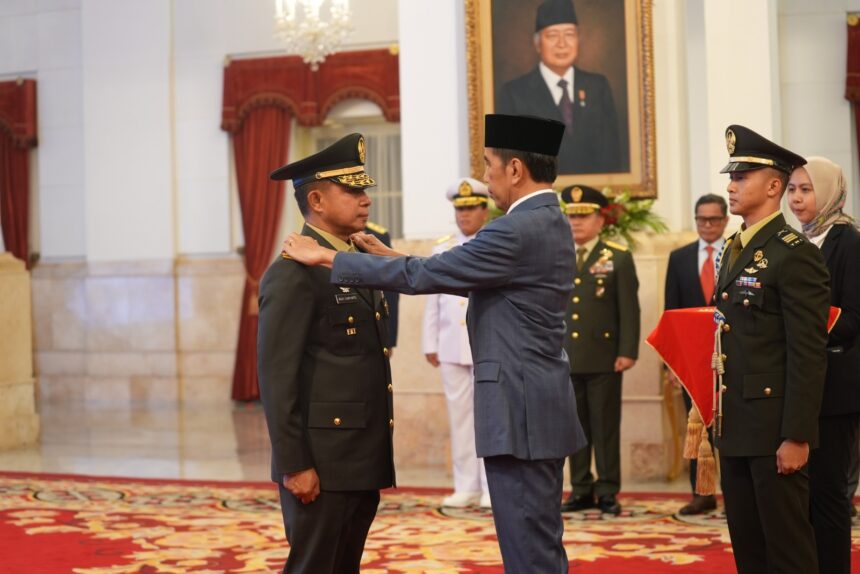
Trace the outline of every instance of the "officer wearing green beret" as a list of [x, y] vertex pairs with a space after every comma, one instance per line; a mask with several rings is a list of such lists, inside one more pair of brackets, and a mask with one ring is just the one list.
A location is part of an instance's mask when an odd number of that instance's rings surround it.
[[[330, 283], [330, 269], [308, 266], [281, 257], [270, 266], [261, 282], [258, 347], [259, 384], [272, 446], [272, 480], [277, 482], [290, 553], [284, 571], [320, 574], [357, 573], [368, 532], [377, 510], [380, 489], [394, 485], [392, 391], [387, 325], [388, 307], [380, 291], [356, 287], [341, 287]], [[314, 155], [281, 168], [270, 174], [273, 180], [293, 179], [296, 199], [306, 223], [301, 233], [323, 246], [339, 251], [355, 251], [349, 236], [365, 229], [371, 201], [364, 190], [376, 184], [364, 169], [365, 139], [355, 132]]]
[[809, 515], [809, 476], [806, 468], [810, 450], [818, 442], [818, 421], [826, 370], [827, 321], [829, 306], [828, 272], [819, 249], [786, 224], [779, 207], [791, 170], [806, 163], [802, 157], [777, 145], [744, 126], [732, 125], [726, 130], [726, 143], [730, 159], [722, 172], [731, 175], [728, 190], [730, 212], [743, 217], [742, 229], [727, 240], [718, 263], [716, 299], [721, 336], [715, 358], [724, 370], [715, 438], [720, 454], [721, 479], [726, 514], [736, 564], [739, 574], [768, 572], [814, 574], [819, 572], [814, 535]]
[[[572, 279], [573, 290], [565, 318], [566, 328], [565, 349], [568, 356], [579, 416], [589, 442], [585, 448], [569, 457], [572, 493], [562, 506], [562, 511], [577, 511], [597, 507], [603, 512], [616, 515], [622, 510], [616, 498], [620, 488], [620, 431], [622, 388], [622, 373], [634, 365], [638, 356], [640, 325], [640, 309], [638, 299], [638, 281], [632, 255], [625, 246], [600, 239], [599, 235], [605, 222], [603, 211], [610, 203], [601, 192], [588, 186], [574, 185], [564, 189], [561, 194], [572, 231], [576, 252], [576, 271]], [[591, 473], [592, 451], [594, 455], [597, 477]]]

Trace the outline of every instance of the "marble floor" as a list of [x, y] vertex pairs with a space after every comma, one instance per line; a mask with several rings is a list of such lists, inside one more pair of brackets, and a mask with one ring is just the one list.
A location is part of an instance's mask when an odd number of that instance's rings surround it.
[[[72, 406], [59, 403], [41, 404], [42, 441], [40, 445], [0, 452], [0, 471], [36, 472], [128, 477], [246, 481], [265, 481], [269, 479], [269, 443], [263, 413], [259, 404], [228, 404], [189, 408], [174, 406], [142, 406], [126, 408], [88, 408], [80, 404]], [[397, 468], [399, 486], [448, 487], [452, 485], [451, 473], [445, 469], [407, 468]], [[689, 485], [682, 476], [673, 481], [624, 484], [624, 491], [688, 492]]]

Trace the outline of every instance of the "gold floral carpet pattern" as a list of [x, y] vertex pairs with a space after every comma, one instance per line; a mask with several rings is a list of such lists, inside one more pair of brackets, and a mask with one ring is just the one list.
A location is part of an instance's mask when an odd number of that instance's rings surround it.
[[[289, 552], [284, 536], [276, 486], [268, 483], [216, 483], [0, 473], [0, 571], [4, 574], [73, 573], [77, 574], [234, 573], [279, 573]], [[572, 573], [723, 573], [735, 571], [727, 531], [721, 514], [683, 521], [673, 514], [684, 501], [679, 495], [631, 494], [620, 497], [625, 512], [618, 518], [604, 518], [594, 512], [566, 514], [565, 543]], [[405, 488], [385, 491], [362, 558], [363, 574], [418, 574], [503, 573], [490, 512], [477, 509], [439, 509], [442, 490]]]

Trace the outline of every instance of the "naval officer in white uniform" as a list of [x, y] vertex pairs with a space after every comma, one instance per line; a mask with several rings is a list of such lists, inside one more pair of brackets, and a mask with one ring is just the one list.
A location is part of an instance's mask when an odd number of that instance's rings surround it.
[[[443, 500], [443, 507], [465, 507], [478, 504], [486, 508], [491, 507], [483, 461], [476, 456], [474, 419], [474, 386], [473, 363], [466, 323], [467, 298], [446, 294], [432, 294], [427, 296], [423, 325], [423, 351], [428, 362], [440, 370], [446, 398], [450, 426], [452, 462], [454, 479], [454, 493]], [[473, 178], [460, 178], [447, 189], [447, 198], [453, 203], [458, 232], [440, 239], [432, 253], [437, 254], [467, 242], [486, 224], [489, 215], [487, 186]]]

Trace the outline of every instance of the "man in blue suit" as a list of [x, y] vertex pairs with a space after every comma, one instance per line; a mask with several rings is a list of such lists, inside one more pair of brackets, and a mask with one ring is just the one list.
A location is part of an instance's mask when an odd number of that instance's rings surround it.
[[496, 528], [506, 572], [529, 574], [568, 572], [568, 560], [562, 543], [563, 525], [560, 511], [564, 457], [587, 445], [577, 414], [575, 399], [569, 380], [569, 363], [563, 350], [564, 316], [570, 294], [575, 259], [570, 230], [551, 186], [556, 177], [558, 152], [565, 126], [557, 121], [525, 116], [487, 115], [485, 126], [485, 180], [495, 204], [507, 214], [486, 225], [470, 242], [429, 258], [402, 256], [361, 233], [352, 237], [358, 248], [389, 258], [359, 253], [345, 254], [326, 249], [307, 237], [291, 234], [284, 243], [285, 254], [305, 264], [331, 266], [333, 283], [391, 289], [409, 294], [450, 293], [469, 296], [467, 321], [475, 369], [475, 416], [477, 456], [484, 458]]

